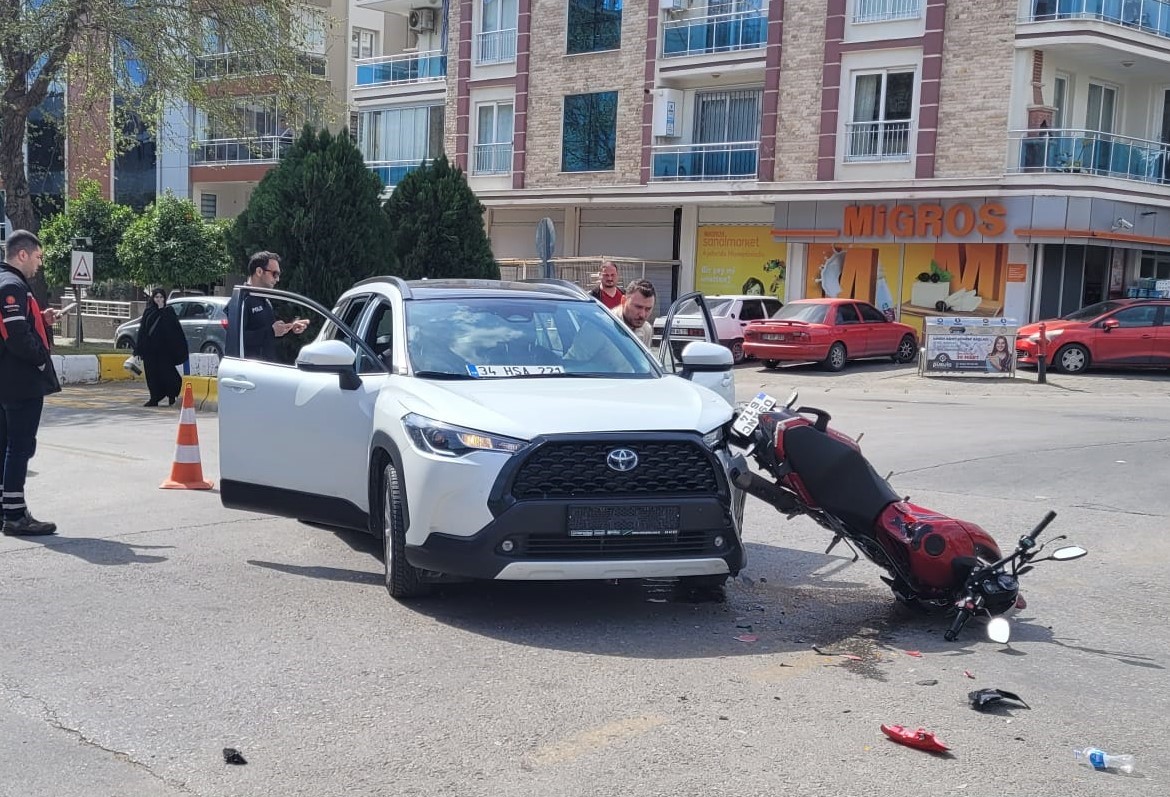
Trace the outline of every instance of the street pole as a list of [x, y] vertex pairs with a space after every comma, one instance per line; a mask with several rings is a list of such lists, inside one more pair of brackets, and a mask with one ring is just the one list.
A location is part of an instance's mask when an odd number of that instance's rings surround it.
[[1046, 365], [1047, 349], [1046, 324], [1042, 321], [1039, 326], [1038, 354], [1037, 358], [1038, 378], [1038, 384], [1046, 384]]
[[76, 306], [76, 347], [79, 354], [83, 343], [82, 310], [81, 293], [81, 285], [75, 283], [73, 287]]

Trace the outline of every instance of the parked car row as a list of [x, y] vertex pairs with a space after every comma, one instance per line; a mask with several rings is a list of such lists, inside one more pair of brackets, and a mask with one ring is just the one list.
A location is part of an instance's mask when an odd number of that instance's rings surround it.
[[[228, 320], [226, 310], [229, 297], [205, 296], [184, 296], [170, 299], [168, 304], [176, 313], [186, 336], [189, 351], [215, 355], [221, 358], [225, 351]], [[115, 345], [120, 349], [132, 349], [135, 345], [142, 316], [119, 325], [115, 332]]]
[[[1095, 366], [1124, 367], [1170, 367], [1170, 299], [1117, 299], [1090, 305], [1058, 319], [1045, 321], [1045, 337], [1048, 342], [1046, 362], [1059, 371], [1070, 374], [1079, 373]], [[1040, 334], [1040, 323], [1023, 326], [1018, 331], [1016, 346], [1017, 363], [1032, 366], [1038, 365]]]

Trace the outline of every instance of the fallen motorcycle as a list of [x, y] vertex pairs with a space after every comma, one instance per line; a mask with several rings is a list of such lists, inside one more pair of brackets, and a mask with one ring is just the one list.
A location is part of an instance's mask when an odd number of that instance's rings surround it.
[[[912, 503], [897, 494], [864, 457], [856, 441], [828, 427], [831, 416], [823, 410], [805, 406], [794, 408], [798, 397], [795, 391], [784, 404], [761, 392], [731, 422], [729, 440], [744, 452], [735, 456], [729, 474], [738, 487], [789, 516], [805, 515], [834, 534], [826, 554], [842, 541], [854, 551], [854, 562], [863, 554], [887, 573], [882, 578], [899, 601], [926, 609], [955, 613], [945, 638], [953, 642], [971, 617], [989, 616], [988, 635], [993, 641], [1008, 642], [1010, 626], [1002, 614], [1023, 604], [1018, 578], [1042, 561], [1068, 561], [1088, 554], [1081, 546], [1065, 546], [1042, 558], [1037, 558], [1047, 543], [1037, 545], [1037, 538], [1057, 515], [1050, 511], [1030, 533], [1020, 538], [1014, 551], [1004, 556], [994, 539], [979, 526]], [[749, 455], [770, 479], [749, 469], [747, 459]]]

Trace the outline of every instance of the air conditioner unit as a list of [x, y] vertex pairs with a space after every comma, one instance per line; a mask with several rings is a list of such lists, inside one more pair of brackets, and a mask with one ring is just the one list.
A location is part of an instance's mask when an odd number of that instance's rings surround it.
[[412, 31], [419, 33], [431, 32], [435, 30], [435, 11], [431, 8], [417, 8], [411, 10], [409, 17], [409, 26]]
[[684, 11], [691, 8], [692, 0], [660, 0], [660, 6], [661, 10], [671, 13], [676, 13]]

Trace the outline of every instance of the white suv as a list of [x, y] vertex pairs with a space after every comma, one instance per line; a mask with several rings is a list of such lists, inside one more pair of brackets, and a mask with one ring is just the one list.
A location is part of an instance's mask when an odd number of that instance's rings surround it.
[[[343, 294], [333, 312], [292, 293], [239, 286], [231, 306], [227, 355], [218, 368], [221, 494], [225, 506], [286, 516], [325, 525], [367, 530], [384, 542], [387, 588], [396, 599], [420, 595], [439, 579], [561, 580], [678, 577], [720, 583], [745, 564], [740, 534], [744, 496], [728, 481], [725, 430], [733, 409], [721, 395], [694, 382], [704, 379], [718, 387], [728, 384], [732, 357], [710, 341], [692, 342], [681, 355], [680, 375], [654, 358], [620, 320], [574, 285], [552, 281], [433, 280], [408, 282], [389, 277], [363, 281]], [[317, 337], [282, 363], [242, 357], [238, 306], [249, 293], [270, 299], [278, 317], [308, 316]], [[277, 342], [291, 348], [291, 333]]]
[[[712, 295], [705, 299], [715, 325], [717, 340], [732, 352], [734, 362], [738, 364], [745, 359], [743, 345], [744, 335], [743, 331], [749, 322], [769, 318], [782, 307], [782, 302], [775, 297], [752, 295]], [[703, 317], [694, 303], [680, 308], [676, 334], [671, 336], [677, 346], [691, 337], [703, 337]], [[659, 346], [666, 316], [656, 318], [653, 325], [654, 345]]]

